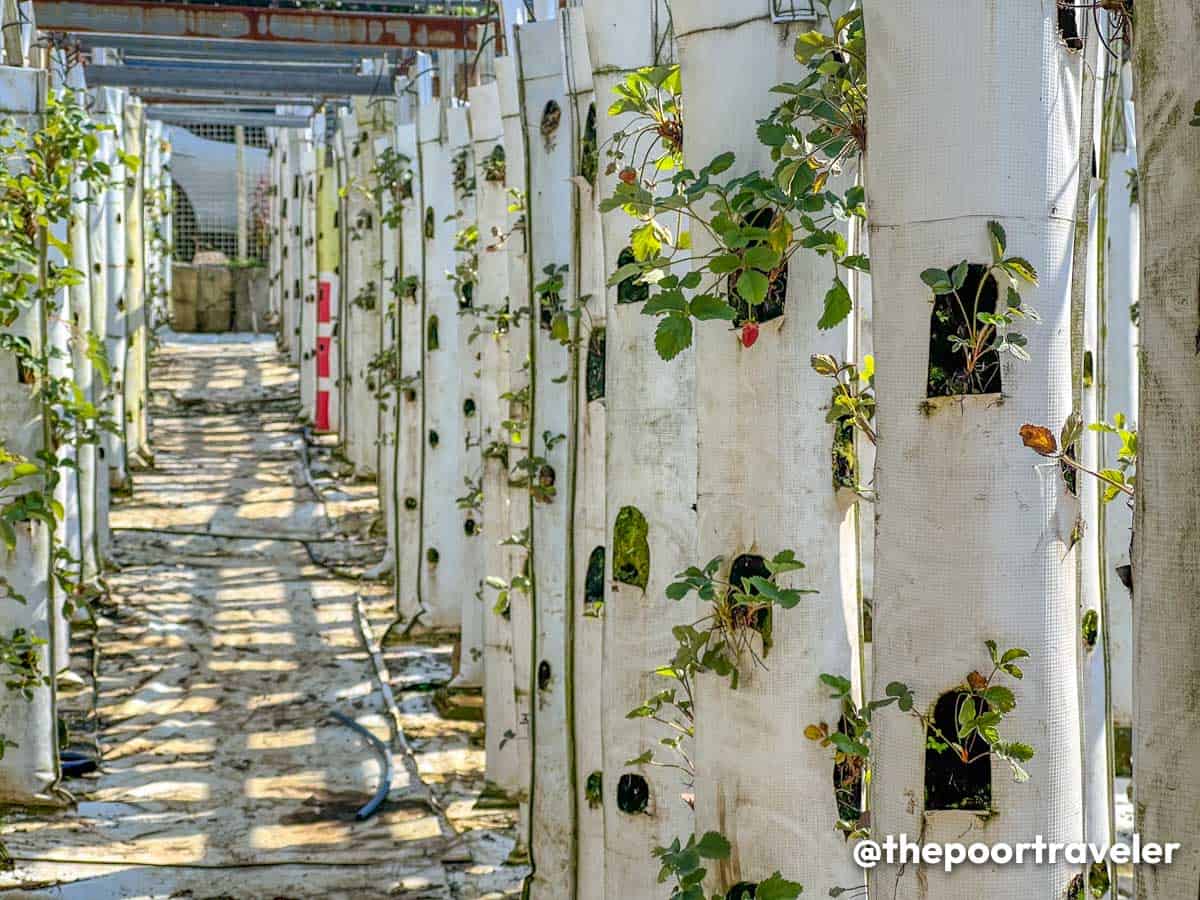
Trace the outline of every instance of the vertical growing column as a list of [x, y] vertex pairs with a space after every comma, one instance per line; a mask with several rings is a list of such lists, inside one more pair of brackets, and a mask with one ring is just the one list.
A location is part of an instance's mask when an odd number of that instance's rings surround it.
[[[721, 556], [720, 576], [735, 587], [752, 594], [750, 578], [771, 578], [768, 563], [789, 550], [808, 568], [778, 577], [780, 585], [811, 590], [794, 609], [769, 611], [742, 622], [733, 606], [729, 640], [742, 642], [737, 690], [715, 673], [701, 676], [696, 685], [696, 831], [723, 833], [734, 848], [729, 858], [709, 867], [708, 884], [723, 891], [770, 880], [777, 871], [819, 897], [835, 888], [852, 889], [862, 880], [835, 825], [841, 816], [835, 768], [828, 752], [803, 736], [806, 726], [823, 722], [836, 730], [839, 708], [820, 676], [850, 676], [856, 627], [855, 544], [849, 503], [840, 496], [833, 461], [836, 426], [826, 423], [832, 399], [829, 385], [809, 365], [813, 354], [838, 354], [846, 347], [845, 324], [818, 330], [829, 279], [829, 265], [803, 250], [770, 266], [766, 293], [751, 310], [742, 278], [727, 280], [727, 301], [737, 311], [734, 326], [756, 321], [762, 332], [755, 343], [720, 323], [704, 323], [696, 329], [698, 562]], [[765, 9], [755, 18], [713, 0], [689, 0], [672, 7], [687, 109], [725, 111], [724, 116], [688, 118], [684, 130], [684, 162], [696, 171], [724, 152], [735, 154], [731, 176], [770, 166], [768, 151], [756, 138], [755, 123], [779, 103], [772, 86], [801, 76], [786, 34]], [[758, 201], [742, 207], [733, 223], [749, 236], [778, 226], [779, 211]], [[714, 249], [710, 234], [692, 235], [699, 254]]]
[[[874, 307], [878, 425], [874, 646], [875, 696], [895, 682], [907, 685], [917, 717], [889, 709], [873, 721], [872, 827], [880, 834], [922, 834], [926, 841], [1018, 842], [1035, 833], [1050, 841], [1079, 841], [1082, 833], [1075, 557], [1071, 549], [1078, 508], [1056, 462], [1038, 465], [1017, 435], [1024, 422], [1060, 426], [1071, 412], [1070, 307], [1080, 108], [1080, 55], [1066, 45], [1055, 5], [1030, 1], [1003, 5], [901, 1], [865, 7], [870, 92], [867, 183], [873, 280], [887, 299]], [[948, 875], [931, 867], [881, 868], [871, 874], [872, 886], [896, 898], [984, 896], [1060, 896], [1077, 873], [1062, 861], [1042, 866], [971, 866]], [[1003, 664], [1023, 670], [1023, 681], [1001, 671], [990, 683], [1002, 688], [983, 701], [1002, 716], [999, 742], [958, 734], [952, 718], [975, 694], [996, 666], [984, 641], [994, 641]], [[1041, 322], [998, 325], [1001, 334], [973, 332], [955, 298], [964, 295], [973, 312], [1035, 308]], [[971, 763], [927, 744], [935, 729], [967, 748]], [[1010, 761], [1028, 769], [1028, 781], [1014, 779]], [[969, 355], [949, 338], [966, 339]]]
[[515, 737], [520, 772], [522, 825], [515, 857], [520, 858], [528, 843], [530, 788], [532, 773], [531, 720], [533, 647], [533, 599], [530, 584], [530, 504], [528, 494], [517, 478], [528, 458], [532, 431], [529, 426], [531, 391], [531, 334], [534, 327], [529, 277], [526, 196], [527, 180], [527, 150], [515, 56], [510, 55], [496, 59], [497, 84], [499, 88], [505, 162], [505, 184], [510, 198], [502, 245], [508, 271], [509, 347], [509, 385], [507, 408], [508, 465], [511, 495], [505, 577], [510, 589], [507, 596], [512, 634], [517, 725]]
[[462, 440], [456, 451], [458, 470], [455, 495], [459, 513], [462, 552], [459, 579], [462, 608], [458, 666], [453, 685], [458, 688], [482, 688], [483, 668], [483, 542], [481, 536], [482, 459], [480, 449], [479, 384], [482, 349], [476, 335], [480, 322], [476, 301], [478, 286], [478, 230], [476, 220], [477, 188], [474, 159], [467, 109], [460, 106], [447, 109], [447, 138], [454, 195], [453, 221], [455, 258], [453, 269], [446, 273], [456, 292], [458, 327], [457, 355], [458, 387], [457, 400]]
[[[694, 563], [696, 482], [695, 356], [689, 352], [665, 363], [654, 350], [655, 319], [641, 314], [646, 292], [631, 284], [605, 288], [604, 400], [607, 459], [605, 470], [606, 542], [602, 663], [603, 805], [605, 820], [605, 888], [607, 896], [650, 897], [661, 889], [647, 853], [693, 831], [691, 810], [681, 797], [684, 787], [676, 771], [647, 765], [626, 765], [665, 735], [650, 718], [628, 718], [627, 714], [664, 685], [652, 672], [674, 656], [676, 644], [670, 628], [691, 620], [691, 610], [665, 596], [674, 575]], [[597, 144], [606, 147], [632, 117], [607, 115], [615, 87], [637, 68], [670, 62], [664, 55], [669, 20], [665, 6], [655, 0], [624, 0], [617, 9], [585, 5], [597, 110]], [[604, 274], [614, 273], [631, 255], [628, 218], [618, 209], [603, 216]], [[640, 779], [648, 799], [644, 809], [636, 810], [617, 792], [623, 778], [626, 785]], [[610, 195], [618, 177], [602, 165], [597, 175], [603, 197]], [[629, 558], [643, 560], [616, 572], [618, 548], [645, 548]]]
[[108, 299], [105, 347], [112, 372], [112, 380], [106, 406], [110, 416], [117, 427], [113, 433], [106, 434], [104, 440], [110, 475], [110, 485], [116, 489], [126, 488], [128, 481], [127, 448], [124, 429], [125, 415], [125, 388], [127, 364], [126, 236], [124, 186], [129, 173], [124, 161], [128, 152], [125, 140], [124, 111], [124, 94], [115, 88], [103, 88], [100, 110], [114, 140], [115, 159], [109, 186], [105, 192], [106, 246], [106, 273]]
[[498, 84], [494, 82], [471, 88], [469, 109], [474, 148], [478, 242], [478, 278], [475, 298], [482, 348], [479, 408], [482, 470], [482, 532], [485, 578], [495, 592], [485, 591], [483, 609], [484, 693], [487, 793], [514, 801], [522, 787], [515, 739], [517, 720], [514, 674], [511, 592], [507, 576], [508, 547], [504, 543], [511, 535], [510, 504], [523, 501], [523, 495], [510, 491], [508, 432], [503, 425], [509, 418], [508, 402], [504, 397], [510, 390], [510, 354], [511, 312], [508, 291], [508, 264], [502, 241], [507, 228], [506, 157], [504, 148]]
[[130, 99], [124, 105], [124, 135], [126, 153], [140, 161], [136, 172], [127, 173], [124, 202], [125, 248], [126, 257], [124, 298], [126, 309], [126, 330], [124, 386], [125, 404], [123, 424], [127, 463], [131, 456], [140, 455], [144, 449], [145, 391], [147, 348], [145, 289], [144, 192], [145, 121], [141, 101]]
[[461, 483], [457, 464], [463, 443], [462, 412], [458, 402], [459, 388], [457, 358], [459, 323], [457, 294], [447, 276], [455, 267], [453, 177], [440, 100], [419, 107], [418, 133], [420, 145], [422, 209], [421, 216], [424, 250], [422, 285], [426, 313], [423, 379], [425, 412], [422, 520], [423, 558], [421, 568], [422, 625], [435, 628], [458, 628], [461, 621], [461, 567], [464, 536], [456, 500]]
[[567, 114], [560, 27], [554, 20], [517, 27], [516, 40], [526, 152], [527, 268], [532, 289], [531, 368], [532, 414], [528, 428], [529, 454], [523, 461], [522, 475], [532, 500], [531, 519], [533, 627], [531, 838], [531, 893], [534, 898], [574, 897], [577, 889], [577, 822], [575, 772], [573, 618], [567, 613], [573, 593], [573, 536], [575, 387], [571, 343], [576, 333], [576, 319], [568, 314], [570, 267], [573, 244], [570, 119]]
[[[108, 289], [108, 209], [110, 189], [96, 186], [91, 189], [86, 209], [88, 261], [87, 271], [91, 304], [90, 327], [96, 342], [96, 349], [103, 352], [109, 363], [106, 373], [94, 368], [91, 400], [98, 409], [108, 411], [113, 393], [111, 356], [107, 351], [109, 304]], [[87, 577], [92, 578], [100, 574], [107, 554], [110, 540], [109, 522], [110, 492], [109, 462], [110, 458], [110, 435], [103, 431], [93, 449], [95, 456], [93, 480], [93, 497], [95, 522], [93, 545], [87, 559]], [[110, 175], [117, 162], [113, 132], [105, 130], [96, 135], [98, 142], [97, 159], [109, 166]], [[103, 107], [103, 89], [91, 93], [95, 115], [103, 125], [109, 122]]]
[[1194, 812], [1200, 805], [1200, 712], [1192, 700], [1200, 677], [1200, 657], [1196, 652], [1200, 629], [1195, 613], [1200, 590], [1200, 498], [1192, 488], [1197, 467], [1194, 449], [1200, 439], [1200, 392], [1197, 388], [1196, 337], [1200, 334], [1198, 228], [1200, 221], [1200, 152], [1194, 116], [1200, 61], [1194, 51], [1200, 36], [1195, 3], [1138, 2], [1134, 54], [1139, 160], [1138, 179], [1141, 216], [1140, 359], [1140, 432], [1133, 558], [1135, 589], [1134, 618], [1135, 702], [1134, 794], [1138, 830], [1146, 841], [1180, 842], [1183, 848], [1172, 865], [1142, 866], [1135, 869], [1135, 896], [1140, 900], [1164, 900], [1192, 895], [1200, 878], [1200, 822]]
[[[27, 701], [18, 688], [0, 687], [0, 734], [7, 744], [0, 765], [0, 801], [9, 804], [59, 804], [64, 800], [57, 788], [59, 777], [57, 754], [58, 733], [54, 670], [55, 648], [52, 572], [53, 529], [48, 519], [20, 514], [9, 523], [4, 544], [0, 544], [0, 635], [10, 654], [28, 654], [35, 663], [25, 679], [31, 698]], [[16, 345], [0, 353], [0, 440], [8, 452], [28, 461], [47, 450], [48, 429], [39, 397], [37, 361], [48, 359], [45, 299], [36, 295], [30, 304], [23, 293], [10, 295], [6, 289], [2, 304], [17, 317], [5, 330]], [[43, 70], [0, 68], [0, 115], [33, 132], [40, 127], [45, 109], [47, 74]], [[45, 506], [47, 485], [38, 469], [22, 478], [13, 463], [4, 463], [4, 478], [12, 480], [0, 492], [6, 514], [19, 513], [27, 498], [34, 507]], [[31, 239], [11, 225], [1, 237], [7, 254], [15, 251], [20, 240], [23, 259], [8, 255], [6, 265], [28, 270], [28, 255], [39, 256], [39, 264], [32, 272], [44, 292], [47, 286], [48, 243], [44, 235]], [[25, 148], [5, 141], [4, 163], [10, 173], [26, 169]], [[29, 205], [9, 195], [3, 202], [19, 208], [7, 211], [3, 221], [12, 223], [12, 213], [27, 214]], [[13, 677], [26, 674], [13, 670]]]
[[395, 560], [395, 587], [396, 609], [399, 619], [410, 623], [422, 608], [420, 594], [423, 559], [423, 475], [425, 458], [424, 423], [424, 348], [426, 334], [425, 297], [423, 288], [424, 246], [424, 209], [417, 123], [405, 123], [396, 129], [396, 151], [407, 161], [409, 176], [403, 183], [400, 235], [399, 336], [399, 390], [395, 446], [397, 513]]
[[318, 194], [319, 169], [317, 155], [318, 149], [314, 142], [313, 128], [309, 127], [301, 130], [300, 159], [302, 200], [301, 205], [301, 289], [299, 351], [299, 375], [302, 409], [309, 410], [315, 406], [319, 291], [320, 280], [318, 262], [319, 199]]
[[310, 411], [316, 431], [323, 433], [337, 430], [339, 410], [336, 386], [337, 358], [337, 312], [340, 302], [341, 268], [338, 220], [338, 185], [332, 145], [325, 144], [319, 149], [317, 192], [317, 264], [318, 282], [316, 307], [315, 378], [314, 404]]
[[606, 561], [605, 452], [605, 292], [604, 263], [596, 189], [600, 155], [597, 136], [597, 115], [583, 10], [563, 9], [560, 19], [567, 93], [566, 126], [569, 130], [572, 194], [572, 250], [566, 278], [569, 315], [573, 330], [570, 347], [574, 391], [572, 417], [572, 515], [571, 592], [566, 595], [567, 614], [573, 621], [574, 690], [573, 699], [575, 805], [578, 818], [578, 898], [603, 898], [605, 889], [605, 835], [603, 807], [602, 670], [604, 583]]

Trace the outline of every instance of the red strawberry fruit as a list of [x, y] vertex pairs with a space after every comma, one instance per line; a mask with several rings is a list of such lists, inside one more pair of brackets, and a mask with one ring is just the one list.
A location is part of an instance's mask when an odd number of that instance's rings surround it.
[[637, 179], [637, 172], [632, 168], [624, 168], [619, 174], [619, 179], [626, 184], [633, 184]]
[[751, 348], [756, 342], [759, 336], [759, 325], [755, 322], [745, 322], [742, 327], [740, 337], [740, 341], [744, 348]]

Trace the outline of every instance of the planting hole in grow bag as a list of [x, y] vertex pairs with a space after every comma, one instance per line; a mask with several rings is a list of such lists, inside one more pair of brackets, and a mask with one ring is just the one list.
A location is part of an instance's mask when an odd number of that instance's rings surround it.
[[427, 549], [426, 554], [426, 561], [432, 566], [436, 566], [440, 559], [440, 552], [435, 548], [432, 547]]
[[[854, 418], [850, 414], [838, 418], [833, 422], [834, 432], [832, 447], [832, 476], [834, 489], [845, 488], [853, 490], [857, 489], [857, 463], [854, 438]], [[839, 391], [835, 387], [834, 392], [835, 399]]]
[[477, 532], [477, 525], [474, 519], [469, 518], [464, 521], [464, 531], [467, 536], [474, 536]]
[[964, 285], [955, 292], [937, 295], [932, 308], [927, 380], [927, 397], [998, 393], [1002, 390], [999, 354], [993, 349], [988, 349], [979, 356], [971, 371], [967, 371], [966, 351], [951, 338], [968, 342], [971, 331], [970, 323], [976, 322], [976, 313], [995, 314], [998, 300], [998, 284], [984, 265], [970, 264]]
[[757, 884], [750, 882], [739, 882], [729, 889], [725, 895], [725, 900], [754, 900], [757, 895]]
[[1067, 0], [1059, 0], [1059, 6], [1057, 12], [1058, 27], [1060, 38], [1066, 47], [1072, 51], [1082, 50], [1084, 45], [1079, 29], [1078, 17], [1074, 3]]
[[971, 702], [977, 705], [976, 714], [981, 715], [989, 710], [987, 702], [962, 690], [952, 690], [942, 695], [935, 706], [932, 724], [927, 728], [925, 759], [925, 810], [965, 810], [988, 811], [991, 805], [991, 762], [987, 745], [976, 732], [962, 744], [969, 761], [965, 762], [954, 748], [947, 745], [943, 739], [956, 740], [960, 703]]
[[433, 239], [435, 232], [435, 214], [432, 206], [426, 208], [423, 228], [425, 239]]
[[426, 345], [427, 351], [439, 350], [439, 323], [437, 315], [431, 315], [428, 320], [427, 326]]
[[[731, 585], [744, 593], [753, 596], [759, 592], [747, 583], [750, 578], [759, 577], [770, 579], [771, 575], [763, 557], [752, 554], [744, 554], [737, 557], [731, 566], [729, 580]], [[766, 637], [770, 632], [771, 617], [769, 606], [752, 611], [742, 603], [732, 607], [730, 613], [735, 627], [750, 627]]]
[[429, 443], [431, 447], [437, 447], [439, 443], [440, 439], [437, 431], [433, 430], [430, 430], [429, 435]]
[[476, 412], [476, 404], [474, 400], [468, 397], [464, 402], [463, 407], [463, 413], [465, 417], [469, 418], [474, 416]]
[[602, 802], [602, 772], [597, 770], [589, 774], [586, 780], [585, 789], [585, 794], [589, 807], [594, 809], [599, 808]]
[[598, 616], [603, 607], [604, 599], [604, 584], [605, 550], [604, 546], [596, 546], [589, 556], [585, 578], [584, 615]]
[[554, 137], [561, 123], [562, 113], [561, 108], [555, 100], [551, 99], [545, 104], [539, 127], [547, 154], [553, 150], [555, 145]]
[[626, 773], [620, 777], [617, 788], [617, 805], [620, 810], [628, 814], [638, 814], [646, 811], [649, 801], [649, 788], [646, 779], [641, 775], [634, 773]]
[[597, 327], [592, 330], [589, 338], [586, 371], [586, 397], [589, 402], [604, 398], [605, 393], [605, 373], [606, 333], [604, 327]]
[[[769, 279], [765, 298], [752, 307], [738, 292], [736, 287], [742, 275], [741, 271], [732, 272], [727, 279], [727, 291], [730, 304], [737, 312], [732, 324], [736, 328], [748, 321], [764, 323], [783, 316], [786, 300], [788, 277], [788, 265], [785, 261], [767, 274]], [[769, 206], [755, 211], [742, 219], [743, 228], [768, 230], [776, 218], [776, 211]], [[746, 251], [767, 246], [768, 241], [764, 237], [749, 240]]]
[[613, 568], [612, 575], [615, 581], [638, 587], [644, 591], [648, 583], [650, 567], [650, 553], [648, 541], [648, 524], [643, 514], [636, 507], [626, 506], [620, 510], [616, 519], [613, 532]]
[[404, 504], [406, 509], [411, 510], [416, 510], [418, 507], [418, 502], [416, 498], [410, 496], [405, 499]]
[[581, 139], [580, 152], [579, 172], [590, 184], [594, 184], [598, 170], [599, 156], [597, 132], [596, 106], [594, 102], [589, 105], [586, 118], [584, 132]]
[[[844, 821], [851, 822], [857, 821], [862, 813], [863, 759], [837, 753], [841, 758], [840, 762], [835, 758], [833, 779], [839, 818]], [[847, 720], [843, 715], [839, 721], [837, 732], [850, 735]]]
[[544, 691], [549, 687], [552, 675], [549, 661], [543, 660], [538, 664], [537, 675], [537, 681], [538, 689]]
[[[637, 275], [632, 275], [617, 284], [617, 304], [641, 303], [649, 298], [649, 285], [637, 281]], [[631, 247], [627, 246], [620, 252], [617, 262], [618, 268], [637, 262], [636, 258]]]

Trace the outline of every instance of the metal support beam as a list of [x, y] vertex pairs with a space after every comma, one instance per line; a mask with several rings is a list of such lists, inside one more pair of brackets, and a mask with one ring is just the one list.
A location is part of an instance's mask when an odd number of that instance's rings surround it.
[[125, 87], [150, 91], [163, 88], [209, 91], [221, 91], [240, 84], [260, 92], [301, 94], [319, 96], [391, 96], [394, 90], [392, 77], [333, 74], [324, 71], [298, 68], [236, 67], [221, 66], [206, 70], [197, 68], [88, 65], [85, 69], [86, 83], [91, 87]]
[[250, 127], [255, 126], [281, 128], [302, 128], [308, 126], [311, 120], [306, 116], [276, 114], [272, 112], [248, 112], [232, 109], [213, 108], [200, 111], [182, 111], [172, 107], [149, 106], [145, 109], [147, 117], [160, 120], [168, 124], [183, 125], [197, 125], [218, 124]]
[[212, 104], [242, 106], [264, 106], [272, 108], [278, 105], [302, 105], [315, 107], [322, 105], [322, 98], [288, 92], [268, 93], [246, 90], [237, 90], [236, 86], [232, 89], [225, 89], [213, 92], [200, 92], [170, 89], [139, 90], [137, 93], [145, 103], [166, 104]]
[[147, 37], [143, 36], [78, 34], [71, 36], [83, 50], [90, 52], [103, 46], [122, 51], [128, 55], [147, 58], [251, 61], [263, 63], [356, 63], [363, 58], [385, 56], [394, 61], [409, 55], [407, 51], [396, 48], [348, 47], [313, 44], [301, 45], [201, 39]]
[[412, 48], [424, 50], [473, 50], [477, 48], [479, 20], [443, 15], [434, 16], [382, 13], [317, 11], [304, 9], [225, 6], [197, 6], [179, 2], [152, 2], [148, 0], [35, 0], [35, 20], [41, 31], [51, 31], [233, 40], [243, 42], [349, 46], [367, 48]]

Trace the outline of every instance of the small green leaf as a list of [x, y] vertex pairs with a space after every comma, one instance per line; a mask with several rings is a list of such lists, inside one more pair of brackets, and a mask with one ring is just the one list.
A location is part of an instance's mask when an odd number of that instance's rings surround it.
[[661, 320], [656, 331], [655, 340], [656, 349], [662, 359], [669, 361], [677, 356], [692, 343], [692, 326], [691, 321], [687, 316], [674, 313], [670, 313]]
[[690, 314], [698, 320], [704, 321], [713, 320], [723, 320], [732, 321], [736, 316], [736, 311], [726, 302], [722, 299], [712, 295], [704, 294], [693, 298], [689, 305]]
[[739, 276], [736, 286], [737, 292], [746, 302], [752, 306], [761, 303], [766, 297], [769, 287], [769, 281], [766, 275], [754, 269], [748, 269]]
[[731, 852], [731, 846], [728, 840], [718, 832], [710, 831], [705, 833], [697, 843], [695, 849], [702, 858], [714, 860], [727, 859]]
[[852, 299], [846, 286], [839, 278], [835, 278], [834, 284], [826, 294], [824, 310], [817, 324], [819, 329], [824, 330], [831, 329], [846, 319], [853, 307]]

